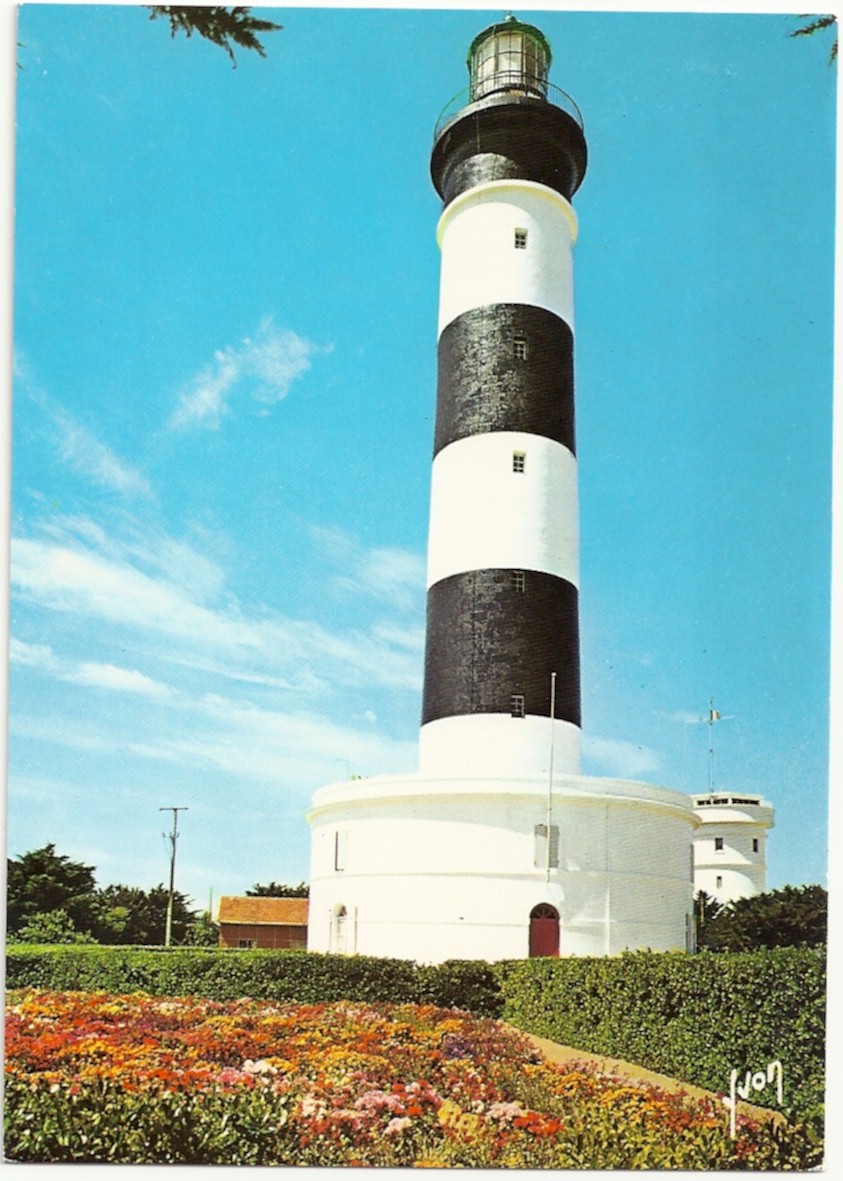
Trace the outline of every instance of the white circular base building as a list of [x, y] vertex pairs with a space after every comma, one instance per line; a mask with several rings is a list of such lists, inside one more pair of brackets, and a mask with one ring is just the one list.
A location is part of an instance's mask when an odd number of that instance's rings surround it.
[[690, 798], [679, 792], [639, 782], [568, 775], [554, 777], [552, 799], [543, 778], [426, 778], [406, 774], [337, 783], [317, 790], [308, 818], [312, 831], [308, 951], [387, 956], [437, 963], [451, 958], [496, 960], [541, 955], [607, 955], [627, 949], [689, 950], [693, 893], [691, 854], [692, 831], [698, 823]]

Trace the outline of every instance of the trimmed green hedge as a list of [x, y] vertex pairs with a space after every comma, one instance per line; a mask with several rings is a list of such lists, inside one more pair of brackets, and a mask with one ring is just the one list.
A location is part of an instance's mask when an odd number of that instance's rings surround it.
[[[826, 976], [824, 955], [817, 949], [778, 948], [744, 953], [629, 953], [619, 957], [521, 960], [491, 964], [475, 961], [452, 961], [433, 966], [367, 956], [338, 956], [304, 952], [205, 948], [141, 949], [88, 946], [37, 947], [16, 944], [7, 948], [7, 987], [199, 996], [220, 1001], [242, 997], [304, 1003], [330, 1002], [343, 999], [371, 1002], [425, 1002], [504, 1019], [523, 1030], [586, 1051], [624, 1059], [714, 1091], [728, 1092], [731, 1069], [756, 1072], [778, 1058], [783, 1066], [785, 1114], [818, 1120], [823, 1104]], [[767, 1091], [758, 1100], [773, 1107]]]
[[161, 996], [197, 995], [208, 999], [227, 1000], [242, 997], [304, 1003], [330, 1002], [345, 999], [372, 1002], [420, 1002], [465, 1009], [484, 1016], [500, 1016], [504, 1001], [491, 966], [483, 962], [455, 961], [434, 966], [418, 966], [412, 961], [362, 956], [327, 955], [295, 950], [192, 948], [130, 948], [83, 945], [50, 946], [14, 945], [7, 947], [6, 988], [31, 987], [60, 990], [106, 991], [116, 993], [144, 992]]
[[[784, 1112], [816, 1119], [822, 1111], [824, 1082], [826, 970], [823, 951], [816, 949], [779, 948], [743, 953], [703, 953], [696, 955], [638, 952], [617, 957], [510, 961], [495, 966], [505, 1001], [503, 1017], [521, 1029], [582, 1050], [623, 1059], [716, 1092], [728, 1092], [732, 1068], [739, 1070], [738, 1083], [743, 1084], [747, 1069], [755, 1073], [777, 1059], [783, 1063]], [[764, 1106], [776, 1106], [773, 1089], [754, 1097]]]

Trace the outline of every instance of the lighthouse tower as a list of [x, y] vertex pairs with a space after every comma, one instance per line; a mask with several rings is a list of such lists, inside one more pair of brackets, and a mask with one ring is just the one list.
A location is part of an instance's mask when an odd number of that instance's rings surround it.
[[312, 832], [309, 950], [395, 956], [432, 962], [453, 958], [503, 959], [540, 955], [602, 955], [635, 948], [671, 950], [689, 947], [692, 906], [692, 832], [699, 822], [689, 797], [661, 786], [580, 775], [580, 722], [578, 514], [574, 411], [573, 251], [578, 225], [571, 201], [586, 172], [586, 145], [582, 120], [572, 99], [548, 83], [551, 48], [538, 28], [510, 18], [481, 32], [468, 50], [469, 92], [442, 114], [435, 133], [430, 172], [444, 206], [438, 225], [441, 265], [438, 335], [438, 385], [431, 485], [425, 671], [418, 773], [336, 783], [316, 791], [308, 818]]
[[550, 47], [540, 30], [511, 18], [480, 33], [469, 50], [470, 102], [452, 118], [439, 120], [431, 162], [432, 179], [445, 205], [437, 232], [442, 258], [438, 334], [438, 387], [429, 533], [427, 630], [420, 766], [422, 774], [546, 774], [551, 744], [559, 771], [580, 772], [580, 695], [578, 621], [578, 513], [574, 426], [573, 351], [573, 250], [578, 224], [569, 200], [586, 173], [586, 144], [578, 109], [569, 97], [547, 83]]

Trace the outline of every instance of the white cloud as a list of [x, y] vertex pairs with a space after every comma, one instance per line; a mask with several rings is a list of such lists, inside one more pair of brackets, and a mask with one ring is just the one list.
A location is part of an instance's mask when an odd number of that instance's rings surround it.
[[62, 460], [79, 474], [100, 486], [128, 497], [151, 498], [153, 494], [150, 484], [138, 470], [120, 459], [86, 428], [75, 422], [67, 412], [54, 407], [51, 411], [54, 423], [58, 430], [58, 449]]
[[156, 756], [161, 758], [166, 750], [191, 762], [210, 763], [221, 770], [262, 780], [310, 785], [339, 778], [335, 764], [339, 761], [347, 764], [351, 772], [368, 775], [413, 770], [417, 761], [417, 743], [398, 741], [341, 725], [320, 714], [261, 709], [250, 703], [210, 695], [192, 703], [195, 719], [188, 738], [181, 733], [170, 742], [157, 743]]
[[120, 736], [107, 734], [102, 724], [96, 720], [74, 718], [71, 723], [66, 716], [57, 717], [44, 714], [36, 717], [12, 711], [9, 716], [8, 726], [10, 735], [35, 741], [40, 747], [53, 745], [69, 747], [71, 749], [92, 753], [111, 752], [122, 746]]
[[416, 552], [396, 547], [377, 547], [366, 549], [351, 535], [337, 527], [310, 526], [310, 535], [322, 551], [335, 565], [342, 566], [344, 573], [334, 576], [334, 586], [354, 595], [363, 595], [381, 602], [402, 613], [409, 613], [419, 608], [424, 602], [426, 571], [425, 559]]
[[134, 693], [154, 698], [170, 697], [172, 691], [168, 686], [136, 670], [123, 668], [110, 664], [91, 662], [84, 662], [74, 671], [66, 675], [64, 679], [80, 684], [103, 689]]
[[[159, 715], [134, 714], [132, 724], [133, 741], [126, 742], [122, 722], [110, 713], [101, 713], [95, 723], [82, 717], [12, 715], [9, 728], [19, 737], [92, 753], [124, 751], [140, 758], [197, 768], [210, 767], [227, 774], [273, 785], [274, 789], [311, 791], [313, 787], [354, 773], [367, 775], [414, 770], [417, 760], [416, 741], [398, 741], [371, 730], [342, 725], [319, 713], [261, 708], [248, 701], [227, 698], [215, 693], [192, 695], [180, 693], [173, 700], [179, 711], [163, 722]], [[158, 696], [155, 682], [129, 670], [89, 667], [91, 685]]]
[[701, 715], [697, 712], [680, 710], [659, 714], [668, 721], [688, 725], [701, 723], [707, 721], [706, 717]]
[[[131, 629], [134, 643], [144, 633], [164, 646], [166, 657], [200, 667], [210, 665], [227, 676], [243, 680], [271, 677], [279, 687], [285, 683], [315, 689], [330, 684], [358, 686], [369, 684], [416, 690], [420, 682], [420, 665], [414, 649], [395, 644], [390, 636], [359, 628], [333, 633], [315, 622], [296, 620], [261, 608], [247, 609], [229, 595], [221, 606], [198, 601], [193, 588], [172, 580], [159, 569], [149, 573], [138, 568], [138, 553], [132, 538], [122, 548], [118, 539], [109, 538], [104, 552], [94, 542], [96, 531], [89, 531], [87, 541], [76, 525], [61, 535], [60, 525], [53, 521], [49, 538], [16, 538], [12, 544], [11, 581], [18, 601], [95, 622], [104, 621]], [[146, 556], [149, 567], [157, 565]]]
[[377, 625], [373, 629], [373, 634], [386, 643], [390, 645], [409, 650], [414, 653], [421, 653], [424, 647], [425, 637], [425, 625], [401, 627], [395, 625], [382, 623]]
[[625, 778], [635, 778], [658, 770], [662, 764], [662, 757], [660, 753], [648, 747], [624, 740], [602, 738], [585, 736], [583, 740], [583, 753], [585, 759], [594, 764], [605, 774]]
[[229, 346], [216, 352], [212, 362], [185, 385], [169, 424], [171, 428], [184, 429], [199, 427], [218, 429], [222, 420], [229, 412], [229, 402], [235, 392], [243, 392], [264, 406], [274, 404], [286, 397], [293, 382], [309, 369], [313, 355], [330, 350], [318, 346], [288, 329], [276, 329], [270, 317], [264, 317], [252, 339], [247, 336], [238, 347]]
[[48, 645], [30, 644], [15, 637], [9, 637], [9, 654], [10, 662], [36, 669], [64, 681], [94, 688], [134, 693], [153, 698], [173, 696], [173, 690], [168, 686], [136, 670], [119, 667], [111, 663], [78, 662], [58, 657]]
[[16, 354], [13, 368], [20, 387], [44, 412], [45, 419], [52, 428], [53, 444], [62, 462], [76, 473], [94, 484], [129, 498], [151, 499], [154, 495], [151, 485], [138, 469], [120, 458], [90, 430], [81, 424], [64, 408], [60, 406], [37, 385], [30, 367], [22, 356]]
[[27, 643], [12, 636], [9, 640], [9, 662], [41, 669], [47, 671], [52, 671], [58, 666], [52, 651], [48, 645]]

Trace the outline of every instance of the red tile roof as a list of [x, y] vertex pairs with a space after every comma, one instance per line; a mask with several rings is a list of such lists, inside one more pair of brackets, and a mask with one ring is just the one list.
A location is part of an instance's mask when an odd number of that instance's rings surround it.
[[222, 896], [219, 902], [218, 923], [229, 923], [306, 926], [308, 918], [308, 898], [283, 898]]

